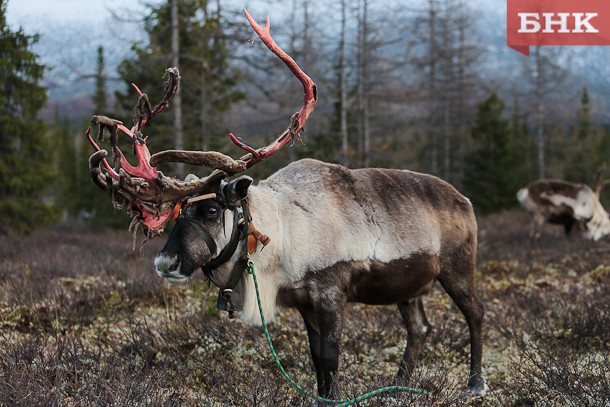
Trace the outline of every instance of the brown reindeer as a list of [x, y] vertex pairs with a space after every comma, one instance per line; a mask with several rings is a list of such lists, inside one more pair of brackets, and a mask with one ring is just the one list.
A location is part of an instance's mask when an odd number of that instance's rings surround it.
[[[438, 281], [464, 315], [470, 331], [470, 371], [467, 388], [474, 394], [483, 394], [487, 389], [481, 373], [483, 308], [475, 293], [475, 272], [477, 225], [471, 203], [449, 184], [433, 176], [404, 170], [370, 168], [354, 170], [310, 159], [296, 161], [254, 186], [250, 176], [227, 180], [270, 156], [298, 136], [316, 103], [316, 85], [270, 37], [268, 19], [266, 27], [260, 26], [245, 12], [250, 24], [270, 50], [280, 58], [304, 85], [304, 101], [301, 110], [293, 116], [289, 127], [269, 146], [257, 149], [249, 147], [231, 135], [232, 140], [248, 152], [237, 161], [218, 152], [166, 151], [150, 156], [140, 130], [169, 103], [178, 86], [179, 72], [171, 68], [164, 101], [152, 109], [145, 95], [141, 95], [136, 123], [131, 130], [111, 119], [94, 116], [93, 123], [110, 132], [114, 153], [120, 158], [121, 169], [117, 172], [105, 161], [106, 151], [98, 149], [89, 159], [93, 181], [134, 214], [134, 223], [143, 223], [149, 237], [159, 233], [172, 216], [176, 221], [165, 245], [154, 259], [157, 274], [171, 282], [186, 283], [198, 267], [220, 289], [218, 307], [231, 313], [238, 310], [243, 319], [260, 324], [252, 277], [244, 272], [249, 258], [256, 266], [265, 318], [272, 321], [279, 307], [295, 307], [305, 321], [320, 396], [337, 398], [340, 340], [345, 303], [396, 304], [406, 325], [408, 341], [396, 378], [396, 382], [405, 382], [413, 371], [431, 327], [426, 317], [421, 297]], [[191, 176], [185, 182], [165, 176], [155, 167], [165, 162], [181, 162], [215, 168], [211, 175], [201, 179]], [[139, 165], [135, 167], [129, 165], [116, 145], [118, 132], [124, 132], [132, 138]]]
[[544, 223], [559, 224], [563, 225], [566, 235], [570, 235], [574, 226], [583, 231], [585, 238], [596, 241], [610, 233], [610, 218], [600, 202], [600, 195], [603, 187], [610, 182], [602, 177], [604, 169], [600, 169], [597, 173], [594, 191], [585, 184], [578, 184], [556, 179], [543, 179], [532, 182], [517, 193], [517, 199], [526, 211], [530, 213], [533, 220], [531, 232], [532, 237], [539, 237], [540, 229]]

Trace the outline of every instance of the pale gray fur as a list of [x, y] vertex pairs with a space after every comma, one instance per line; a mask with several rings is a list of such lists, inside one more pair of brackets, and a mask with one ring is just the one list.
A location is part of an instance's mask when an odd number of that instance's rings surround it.
[[[340, 262], [364, 262], [378, 261], [385, 263], [398, 259], [406, 259], [416, 253], [439, 254], [443, 244], [451, 244], [452, 236], [447, 230], [458, 230], [464, 233], [476, 233], [476, 225], [469, 201], [448, 184], [434, 177], [402, 170], [400, 181], [403, 187], [409, 184], [426, 183], [449, 190], [451, 198], [468, 207], [469, 211], [455, 210], [455, 202], [427, 202], [425, 197], [411, 195], [409, 191], [384, 189], [388, 197], [380, 197], [378, 193], [367, 191], [358, 202], [349, 196], [350, 185], [340, 185], [353, 179], [335, 179], [334, 166], [313, 160], [306, 159], [294, 163], [248, 190], [248, 202], [255, 227], [271, 238], [271, 244], [251, 257], [257, 271], [258, 282], [264, 291], [262, 295], [266, 319], [273, 320], [276, 312], [275, 298], [279, 287], [292, 285], [303, 278], [308, 271], [325, 269]], [[247, 276], [245, 304], [241, 317], [249, 322], [260, 323], [251, 277]], [[338, 183], [332, 189], [321, 187], [321, 180]], [[385, 182], [384, 173], [380, 171], [371, 177], [376, 181]], [[229, 265], [218, 268], [218, 274], [227, 275]], [[391, 205], [385, 201], [390, 197], [394, 200]], [[363, 189], [368, 185], [356, 186]]]

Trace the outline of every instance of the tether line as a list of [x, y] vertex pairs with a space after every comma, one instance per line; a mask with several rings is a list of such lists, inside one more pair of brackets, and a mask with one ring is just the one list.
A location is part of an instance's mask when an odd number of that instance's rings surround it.
[[285, 370], [281, 363], [273, 346], [271, 339], [264, 317], [260, 293], [253, 263], [249, 260], [248, 265], [248, 272], [253, 278], [262, 325], [267, 343], [275, 362], [282, 374], [290, 383], [294, 387], [300, 392], [309, 397], [329, 404], [341, 406], [349, 406], [384, 393], [401, 392], [410, 392], [416, 394], [430, 395], [428, 391], [422, 389], [418, 389], [401, 386], [389, 386], [380, 388], [354, 398], [350, 399], [341, 400], [324, 398], [306, 391], [302, 386], [295, 382]]

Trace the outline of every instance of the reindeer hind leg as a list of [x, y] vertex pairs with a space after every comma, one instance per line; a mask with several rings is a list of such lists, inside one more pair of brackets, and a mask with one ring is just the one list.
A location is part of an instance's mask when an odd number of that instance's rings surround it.
[[416, 298], [411, 300], [398, 303], [398, 307], [407, 329], [407, 343], [399, 368], [395, 381], [398, 384], [409, 380], [414, 370], [425, 341], [431, 330], [431, 325], [427, 319], [424, 310], [423, 303], [421, 298]]
[[456, 255], [448, 258], [450, 260], [443, 264], [441, 272], [438, 279], [444, 289], [456, 304], [466, 319], [470, 335], [470, 370], [468, 382], [468, 388], [471, 393], [477, 395], [483, 395], [489, 390], [482, 376], [483, 329], [484, 307], [477, 297], [475, 290], [475, 255], [473, 250], [461, 248], [456, 250]]

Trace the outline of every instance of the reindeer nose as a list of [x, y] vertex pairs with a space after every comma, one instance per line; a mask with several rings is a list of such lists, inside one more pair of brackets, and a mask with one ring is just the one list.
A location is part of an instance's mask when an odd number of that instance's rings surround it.
[[168, 271], [175, 271], [179, 269], [180, 265], [180, 261], [177, 255], [174, 259], [173, 263], [169, 264], [168, 267]]
[[171, 257], [164, 254], [158, 254], [155, 258], [154, 262], [156, 269], [157, 273], [162, 277], [169, 273], [176, 272], [179, 268], [181, 263], [178, 255], [171, 256]]

